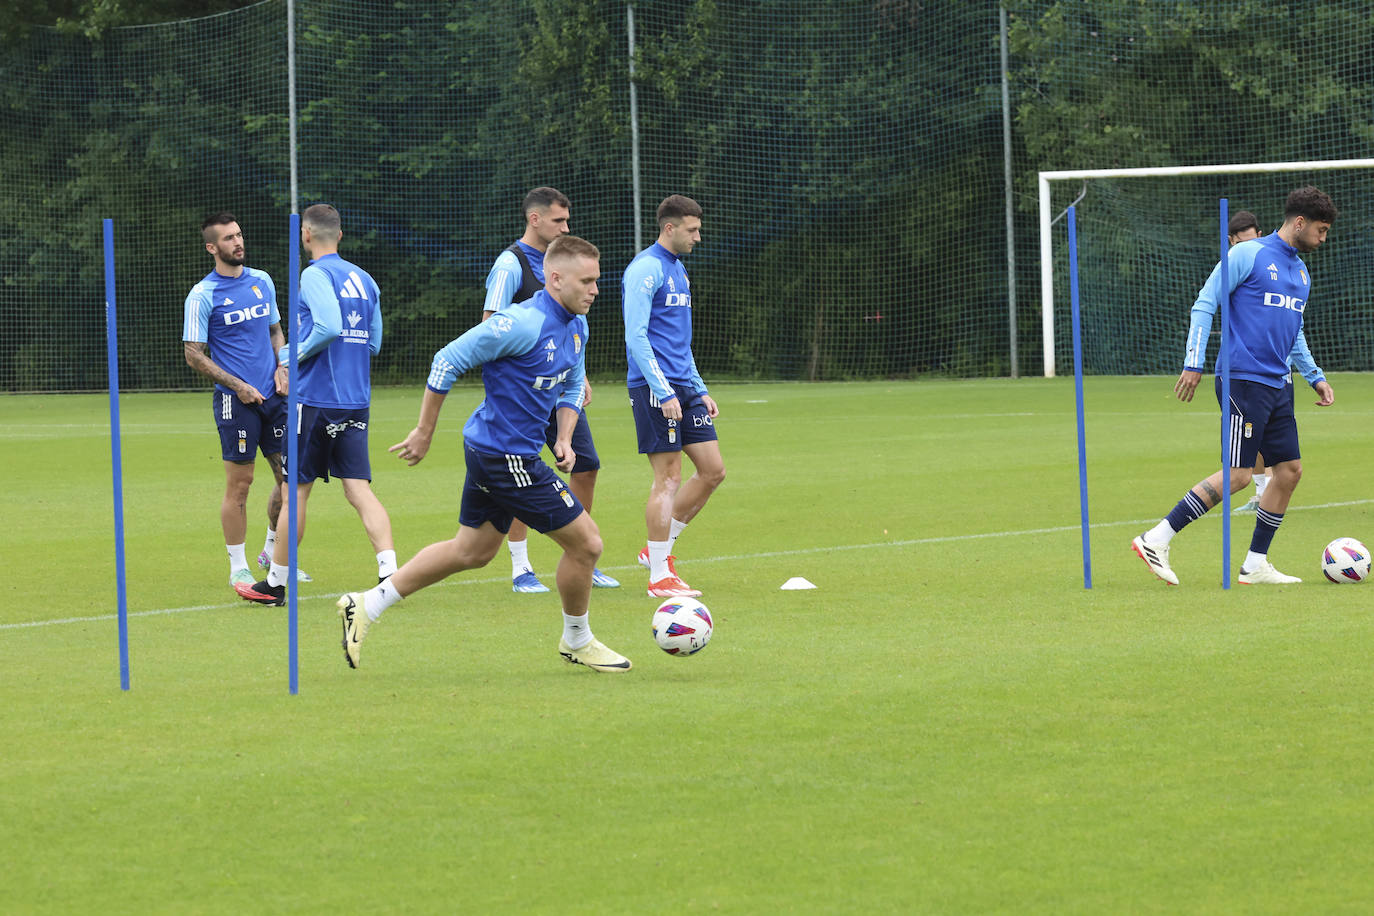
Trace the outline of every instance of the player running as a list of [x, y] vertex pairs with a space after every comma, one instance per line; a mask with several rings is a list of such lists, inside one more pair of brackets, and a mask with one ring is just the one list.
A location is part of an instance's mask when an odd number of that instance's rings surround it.
[[[190, 367], [214, 382], [212, 409], [220, 438], [227, 482], [219, 516], [231, 567], [230, 587], [253, 583], [245, 549], [247, 524], [246, 501], [254, 476], [256, 456], [260, 450], [270, 465], [276, 482], [268, 498], [268, 530], [259, 563], [272, 551], [283, 495], [280, 457], [284, 440], [287, 384], [285, 370], [278, 370], [274, 354], [284, 341], [273, 281], [265, 271], [247, 267], [243, 232], [233, 214], [221, 211], [206, 218], [201, 227], [202, 240], [215, 265], [210, 273], [192, 288], [184, 304], [183, 356]], [[300, 580], [309, 581], [310, 576], [298, 570]]]
[[[654, 477], [646, 508], [647, 546], [641, 550], [638, 561], [649, 569], [648, 595], [656, 597], [696, 597], [702, 593], [688, 586], [677, 574], [672, 548], [685, 527], [698, 514], [726, 476], [714, 426], [719, 409], [698, 372], [691, 350], [692, 324], [690, 284], [681, 260], [701, 240], [702, 208], [695, 200], [674, 194], [663, 201], [656, 212], [660, 233], [656, 243], [638, 254], [625, 271], [622, 286], [629, 392], [640, 452], [648, 455]], [[684, 484], [681, 480], [681, 460], [684, 450], [694, 466], [694, 475]]]
[[[1231, 368], [1231, 401], [1227, 408], [1232, 431], [1228, 482], [1220, 470], [1194, 486], [1159, 524], [1133, 540], [1133, 550], [1161, 580], [1176, 586], [1180, 581], [1169, 565], [1170, 543], [1175, 534], [1223, 500], [1219, 488], [1228, 485], [1233, 493], [1249, 484], [1257, 455], [1263, 453], [1272, 477], [1258, 504], [1254, 534], [1237, 579], [1242, 584], [1288, 584], [1302, 581], [1275, 569], [1266, 556], [1302, 472], [1294, 405], [1286, 389], [1291, 353], [1307, 349], [1302, 330], [1304, 308], [1310, 297], [1310, 275], [1297, 253], [1315, 251], [1324, 241], [1338, 211], [1327, 195], [1308, 185], [1291, 192], [1286, 201], [1284, 223], [1275, 234], [1234, 245], [1228, 256], [1228, 275], [1222, 279], [1218, 263], [1193, 304], [1184, 369], [1174, 387], [1179, 400], [1190, 401], [1201, 378], [1208, 335], [1223, 294], [1231, 297], [1231, 330], [1225, 339]], [[1318, 407], [1334, 403], [1333, 388], [1323, 377], [1311, 382], [1319, 396]], [[1215, 383], [1219, 404], [1221, 399], [1221, 377]]]
[[583, 394], [588, 323], [585, 317], [598, 291], [600, 252], [590, 242], [567, 234], [551, 242], [544, 258], [545, 287], [530, 299], [502, 311], [445, 346], [434, 357], [416, 428], [390, 450], [413, 467], [427, 455], [445, 397], [457, 377], [481, 365], [485, 397], [463, 427], [466, 471], [457, 533], [453, 539], [428, 545], [373, 590], [344, 594], [337, 603], [343, 624], [343, 649], [350, 668], [360, 665], [360, 645], [382, 613], [404, 597], [456, 573], [485, 566], [495, 556], [514, 517], [553, 539], [564, 550], [555, 575], [563, 612], [563, 631], [557, 651], [568, 662], [611, 674], [631, 670], [631, 662], [594, 638], [587, 615], [593, 571], [603, 548], [599, 529], [576, 497], [540, 457], [549, 416], [557, 410], [558, 434], [552, 450], [559, 469], [568, 472], [577, 461], [571, 442]]

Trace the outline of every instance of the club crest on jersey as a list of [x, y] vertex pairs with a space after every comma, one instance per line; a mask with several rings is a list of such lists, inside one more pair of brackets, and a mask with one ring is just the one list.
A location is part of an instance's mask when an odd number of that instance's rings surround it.
[[1300, 270], [1300, 276], [1305, 286], [1306, 285], [1310, 285], [1308, 278], [1304, 270]]
[[574, 333], [573, 338], [575, 354], [580, 354], [582, 345], [580, 334]]
[[551, 339], [546, 342], [543, 349], [546, 351], [546, 362], [552, 362], [555, 360], [557, 347], [553, 340]]
[[263, 293], [257, 285], [254, 285], [250, 287], [252, 291], [259, 300], [263, 299], [264, 297]]

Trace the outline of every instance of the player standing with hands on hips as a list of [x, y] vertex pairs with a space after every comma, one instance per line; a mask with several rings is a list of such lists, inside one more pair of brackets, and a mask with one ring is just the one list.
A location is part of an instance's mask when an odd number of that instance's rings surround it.
[[[1218, 263], [1193, 304], [1184, 369], [1174, 387], [1179, 400], [1190, 401], [1200, 380], [1211, 323], [1224, 296], [1231, 296], [1231, 328], [1226, 340], [1231, 370], [1231, 403], [1221, 408], [1230, 412], [1231, 438], [1228, 481], [1220, 470], [1195, 485], [1158, 525], [1134, 539], [1131, 547], [1159, 579], [1176, 586], [1180, 581], [1168, 563], [1172, 536], [1222, 501], [1221, 486], [1236, 492], [1249, 484], [1257, 454], [1263, 454], [1272, 478], [1259, 501], [1253, 538], [1237, 579], [1242, 584], [1290, 584], [1301, 580], [1275, 570], [1266, 555], [1302, 473], [1297, 428], [1292, 399], [1288, 393], [1289, 357], [1299, 345], [1307, 350], [1302, 330], [1304, 311], [1310, 296], [1310, 275], [1298, 254], [1319, 248], [1338, 213], [1329, 196], [1309, 185], [1289, 194], [1285, 206], [1285, 222], [1274, 235], [1237, 243], [1228, 254], [1228, 275], [1223, 277]], [[1323, 377], [1312, 382], [1322, 407], [1334, 403], [1333, 388]], [[1216, 377], [1216, 391], [1220, 404], [1221, 378]]]
[[[629, 392], [640, 452], [648, 456], [654, 477], [646, 508], [647, 546], [640, 552], [639, 562], [650, 569], [648, 595], [656, 597], [695, 597], [701, 594], [678, 577], [671, 551], [677, 539], [724, 480], [725, 471], [713, 422], [720, 412], [698, 372], [691, 349], [692, 321], [690, 285], [681, 260], [700, 241], [703, 210], [696, 201], [681, 195], [671, 195], [656, 210], [660, 233], [656, 243], [638, 254], [624, 272], [622, 286]], [[695, 472], [684, 484], [681, 479], [683, 451], [692, 462]]]
[[440, 350], [433, 359], [416, 428], [390, 450], [413, 467], [428, 453], [445, 397], [458, 376], [481, 365], [484, 399], [463, 427], [466, 468], [457, 533], [452, 539], [428, 545], [375, 588], [343, 595], [336, 603], [343, 623], [343, 649], [350, 668], [360, 665], [360, 645], [382, 613], [398, 601], [457, 572], [483, 567], [494, 558], [514, 517], [553, 539], [564, 550], [555, 575], [563, 612], [563, 632], [557, 651], [568, 662], [611, 674], [631, 670], [631, 662], [597, 640], [590, 630], [588, 612], [593, 572], [603, 547], [598, 527], [576, 497], [540, 457], [549, 416], [557, 410], [558, 434], [553, 450], [559, 469], [568, 472], [577, 459], [570, 443], [582, 402], [588, 325], [585, 316], [598, 292], [599, 249], [581, 238], [565, 234], [550, 244], [544, 258], [545, 288], [530, 299], [490, 317]]

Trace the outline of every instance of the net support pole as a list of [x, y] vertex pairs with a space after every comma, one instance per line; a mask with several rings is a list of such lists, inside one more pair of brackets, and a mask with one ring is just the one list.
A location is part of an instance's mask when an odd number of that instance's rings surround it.
[[295, 37], [295, 0], [287, 0], [286, 14], [287, 22], [287, 30], [288, 121], [289, 187], [291, 213], [298, 213], [298, 175], [297, 132], [298, 122], [296, 102], [296, 60]]
[[634, 251], [643, 249], [641, 173], [639, 125], [637, 99], [637, 88], [635, 78], [635, 59], [636, 47], [633, 2], [626, 2], [628, 80], [629, 84], [629, 104], [631, 144], [631, 166], [633, 211]]
[[299, 321], [300, 214], [293, 212], [288, 217], [289, 250], [288, 255], [289, 286], [287, 319], [288, 331], [288, 383], [286, 440], [287, 466], [284, 478], [287, 491], [288, 537], [288, 649], [289, 693], [296, 696], [299, 690], [298, 653], [298, 512], [297, 486], [299, 413], [299, 387], [297, 354]]
[[1221, 384], [1222, 514], [1222, 588], [1230, 590], [1231, 549], [1231, 457], [1234, 431], [1230, 419], [1230, 391], [1231, 385], [1229, 344], [1231, 339], [1230, 314], [1231, 295], [1229, 273], [1229, 200], [1222, 197], [1219, 202], [1220, 231], [1219, 244], [1220, 251], [1219, 266], [1221, 328], [1218, 361]]
[[1010, 377], [1014, 379], [1019, 377], [1015, 255], [1015, 230], [1013, 184], [1011, 124], [1009, 89], [1008, 17], [1006, 8], [1003, 4], [999, 10], [1000, 28], [1001, 100], [1002, 107], [1005, 213], [1007, 235], [1008, 319]]
[[113, 219], [103, 219], [103, 236], [109, 401], [111, 442], [111, 454], [119, 657], [121, 690], [130, 691], [130, 673], [123, 509], [121, 441], [120, 427], [117, 328], [113, 228]]
[[1081, 531], [1084, 585], [1085, 589], [1092, 589], [1090, 534], [1088, 501], [1083, 370], [1078, 272], [1076, 217], [1075, 206], [1067, 208], [1072, 337], [1074, 365]]

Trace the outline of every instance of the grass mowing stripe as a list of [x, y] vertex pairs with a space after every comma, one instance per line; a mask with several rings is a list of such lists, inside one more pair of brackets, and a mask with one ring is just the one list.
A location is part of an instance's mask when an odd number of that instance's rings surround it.
[[[893, 541], [819, 547], [694, 558], [691, 562], [703, 564], [744, 561], [845, 551], [866, 550], [999, 538], [1006, 538], [1078, 531], [1079, 525], [942, 536]], [[85, 623], [117, 619], [115, 614], [1, 624], [0, 630]], [[129, 612], [129, 617], [144, 617], [243, 607], [242, 601], [234, 603], [203, 605]], [[505, 582], [505, 577], [460, 578], [451, 577], [428, 588], [433, 589]], [[1288, 512], [1356, 506], [1374, 503], [1374, 499], [1363, 499], [1289, 508]], [[1091, 523], [1089, 528], [1098, 529], [1153, 524], [1157, 519], [1137, 519], [1121, 521]], [[637, 563], [618, 566], [600, 567], [609, 572], [633, 571], [641, 568]], [[337, 600], [337, 595], [299, 596], [298, 601]]]

